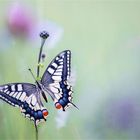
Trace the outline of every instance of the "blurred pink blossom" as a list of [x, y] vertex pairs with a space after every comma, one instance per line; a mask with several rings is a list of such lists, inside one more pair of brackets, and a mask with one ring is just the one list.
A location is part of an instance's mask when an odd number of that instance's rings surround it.
[[9, 31], [11, 34], [17, 37], [28, 37], [32, 31], [35, 25], [34, 24], [33, 16], [30, 11], [30, 10], [23, 6], [18, 3], [14, 3], [16, 4], [13, 4], [10, 8], [8, 12], [7, 19], [7, 23]]
[[10, 8], [7, 15], [7, 21], [6, 19], [7, 24], [6, 25], [8, 26], [8, 30], [10, 33], [12, 37], [17, 37], [23, 39], [29, 39], [33, 44], [33, 46], [37, 46], [35, 45], [39, 43], [37, 42], [40, 42], [39, 33], [44, 30], [48, 32], [49, 33], [49, 37], [46, 41], [47, 46], [51, 48], [55, 46], [61, 38], [63, 33], [63, 28], [56, 24], [56, 23], [49, 20], [39, 20], [40, 18], [33, 16], [36, 15], [31, 9], [33, 8], [28, 8], [24, 5], [22, 5], [19, 3], [14, 3]]

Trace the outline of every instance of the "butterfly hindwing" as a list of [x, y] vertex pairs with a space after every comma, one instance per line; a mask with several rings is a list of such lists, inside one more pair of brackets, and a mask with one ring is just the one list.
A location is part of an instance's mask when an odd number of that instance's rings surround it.
[[47, 113], [47, 110], [44, 108], [42, 103], [40, 99], [40, 95], [38, 89], [35, 85], [27, 83], [10, 83], [12, 84], [1, 85], [0, 88], [0, 98], [6, 102], [13, 106], [20, 107], [22, 113], [27, 117], [31, 119], [36, 123], [42, 120], [46, 120], [44, 114]]
[[56, 108], [58, 108], [62, 107], [64, 111], [71, 103], [72, 105], [72, 98], [71, 96], [72, 92], [72, 88], [70, 84], [68, 83], [68, 79], [70, 78], [71, 56], [71, 52], [68, 50], [66, 50], [57, 55], [49, 65], [46, 70], [43, 76], [42, 75], [41, 83], [44, 87], [44, 88], [50, 95], [54, 101], [56, 106]]

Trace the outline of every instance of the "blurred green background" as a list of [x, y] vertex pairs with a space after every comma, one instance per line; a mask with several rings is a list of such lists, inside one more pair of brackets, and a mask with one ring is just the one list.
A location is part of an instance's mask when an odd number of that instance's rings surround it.
[[[72, 52], [72, 71], [74, 86], [73, 102], [80, 108], [77, 110], [73, 107], [68, 110], [65, 114], [55, 109], [53, 103], [49, 97], [49, 104], [44, 103], [49, 112], [49, 116], [46, 122], [39, 125], [39, 140], [106, 140], [104, 139], [115, 140], [117, 139], [122, 140], [140, 139], [140, 64], [140, 1], [122, 0], [50, 0], [0, 0], [0, 58], [0, 83], [3, 84], [13, 82], [34, 82], [28, 70], [29, 66], [35, 74], [37, 64], [37, 60], [40, 43], [39, 33], [42, 29], [49, 30], [51, 39], [45, 44], [44, 51], [47, 57], [44, 64], [43, 72], [51, 60], [60, 52], [66, 49], [70, 49]], [[14, 108], [1, 101], [0, 104], [0, 140], [25, 140], [35, 139], [35, 132], [33, 123], [23, 117], [18, 108]]]

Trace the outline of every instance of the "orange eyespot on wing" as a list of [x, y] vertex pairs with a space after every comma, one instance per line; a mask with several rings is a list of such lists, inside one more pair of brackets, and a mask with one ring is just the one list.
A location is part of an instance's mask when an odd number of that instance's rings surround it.
[[44, 110], [43, 112], [43, 116], [45, 119], [48, 115], [48, 111]]
[[57, 102], [55, 105], [55, 106], [57, 109], [61, 109], [62, 108], [61, 104]]

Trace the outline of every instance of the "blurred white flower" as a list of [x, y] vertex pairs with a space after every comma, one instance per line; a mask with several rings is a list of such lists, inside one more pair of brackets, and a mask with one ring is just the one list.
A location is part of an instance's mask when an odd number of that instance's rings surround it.
[[65, 126], [67, 122], [69, 114], [68, 110], [64, 112], [65, 111], [59, 110], [58, 109], [57, 114], [55, 119], [56, 121], [56, 127], [59, 129]]
[[51, 21], [48, 20], [41, 22], [36, 25], [35, 29], [32, 33], [30, 37], [34, 40], [37, 40], [38, 43], [40, 38], [38, 36], [40, 32], [45, 30], [46, 31], [48, 32], [49, 36], [46, 41], [46, 43], [48, 47], [48, 48], [52, 48], [58, 43], [61, 38], [63, 34], [63, 28], [58, 25], [55, 23]]

